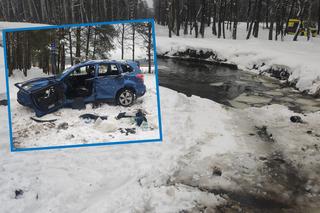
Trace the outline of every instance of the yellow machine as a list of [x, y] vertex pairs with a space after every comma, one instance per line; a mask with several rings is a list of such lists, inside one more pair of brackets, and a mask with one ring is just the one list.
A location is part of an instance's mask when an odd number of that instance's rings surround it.
[[[305, 36], [307, 36], [307, 27], [305, 27], [305, 23], [300, 21], [299, 19], [289, 19], [288, 24], [287, 33], [290, 34], [294, 35], [300, 22], [301, 22], [300, 30], [299, 31], [300, 35]], [[310, 32], [313, 38], [314, 37], [317, 35], [317, 30], [313, 22], [309, 28]]]

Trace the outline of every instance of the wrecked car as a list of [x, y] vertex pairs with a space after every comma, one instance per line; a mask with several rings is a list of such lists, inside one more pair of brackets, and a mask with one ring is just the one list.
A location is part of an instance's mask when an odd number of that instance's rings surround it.
[[15, 84], [19, 89], [17, 96], [17, 100], [21, 105], [29, 107], [33, 109], [37, 117], [39, 117], [57, 110], [63, 107], [72, 107], [76, 104], [83, 103], [81, 104], [92, 103], [102, 101], [110, 101], [123, 106], [130, 106], [134, 103], [135, 99], [144, 95], [146, 91], [146, 87], [144, 84], [144, 77], [137, 62], [131, 61], [99, 60], [92, 60], [77, 64], [67, 69], [58, 75], [49, 77], [32, 79], [25, 82]]

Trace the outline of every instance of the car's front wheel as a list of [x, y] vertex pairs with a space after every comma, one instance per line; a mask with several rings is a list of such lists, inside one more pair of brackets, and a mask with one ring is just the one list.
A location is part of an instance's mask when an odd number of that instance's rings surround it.
[[125, 89], [121, 91], [118, 96], [117, 99], [118, 104], [119, 104], [126, 107], [132, 105], [134, 101], [135, 96], [133, 92], [132, 91], [128, 89]]

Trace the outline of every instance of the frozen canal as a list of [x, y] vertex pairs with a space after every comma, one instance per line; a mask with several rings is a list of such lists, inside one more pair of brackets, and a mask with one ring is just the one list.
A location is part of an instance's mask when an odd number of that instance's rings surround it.
[[188, 95], [195, 95], [212, 100], [216, 102], [237, 108], [258, 107], [274, 104], [280, 104], [286, 106], [293, 111], [298, 112], [314, 112], [320, 110], [320, 101], [310, 96], [303, 95], [296, 90], [280, 83], [279, 80], [243, 71], [232, 69], [224, 66], [204, 64], [200, 62], [193, 62], [174, 59], [158, 59], [159, 77], [160, 85]]

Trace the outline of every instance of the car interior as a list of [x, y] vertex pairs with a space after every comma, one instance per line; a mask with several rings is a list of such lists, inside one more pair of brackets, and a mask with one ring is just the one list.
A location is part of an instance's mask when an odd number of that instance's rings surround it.
[[93, 65], [86, 65], [88, 66], [84, 66], [80, 67], [72, 72], [64, 81], [67, 86], [66, 97], [68, 99], [87, 97], [91, 95], [93, 90], [93, 80], [95, 76], [95, 66]]
[[116, 64], [108, 63], [104, 63], [99, 65], [99, 71], [98, 76], [118, 76], [120, 73]]
[[34, 100], [36, 104], [41, 111], [47, 111], [63, 103], [64, 98], [63, 91], [63, 87], [60, 85], [53, 85], [46, 88], [39, 90], [32, 94]]

